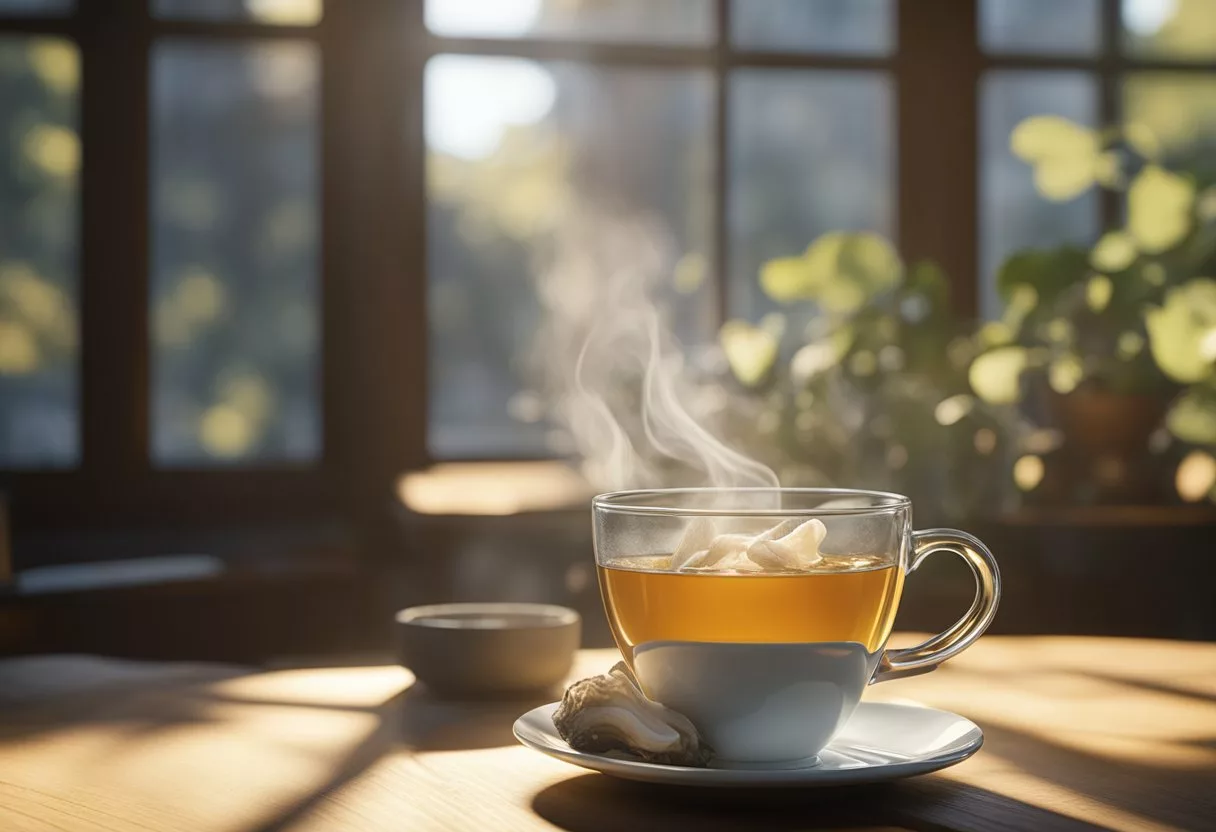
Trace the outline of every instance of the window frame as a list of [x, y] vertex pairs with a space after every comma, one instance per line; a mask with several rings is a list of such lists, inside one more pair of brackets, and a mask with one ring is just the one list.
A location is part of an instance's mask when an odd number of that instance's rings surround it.
[[[892, 231], [900, 251], [910, 260], [931, 257], [941, 264], [953, 281], [952, 306], [957, 315], [973, 316], [978, 305], [978, 283], [968, 278], [976, 273], [978, 220], [976, 216], [978, 120], [977, 101], [979, 53], [975, 0], [892, 0], [892, 51], [883, 55], [830, 54], [735, 47], [730, 43], [732, 0], [714, 0], [714, 39], [707, 45], [621, 43], [548, 38], [500, 38], [439, 36], [423, 31], [425, 61], [438, 54], [515, 57], [540, 61], [561, 60], [584, 64], [698, 68], [711, 71], [715, 89], [714, 138], [715, 155], [711, 271], [716, 276], [714, 308], [716, 326], [726, 321], [731, 267], [727, 196], [729, 190], [730, 74], [741, 69], [775, 69], [864, 72], [883, 77], [891, 87], [891, 122], [896, 132], [893, 163], [895, 195]], [[499, 460], [503, 457], [460, 455], [459, 461]], [[942, 178], [937, 173], [960, 165], [962, 175]]]
[[[336, 515], [369, 525], [383, 519], [398, 474], [435, 462], [427, 448], [426, 202], [422, 96], [425, 62], [434, 54], [501, 55], [588, 63], [708, 67], [716, 83], [713, 255], [718, 320], [725, 318], [729, 261], [727, 215], [730, 72], [744, 67], [882, 72], [891, 84], [895, 127], [895, 238], [905, 259], [933, 258], [950, 276], [953, 311], [964, 319], [977, 315], [979, 291], [979, 94], [986, 73], [1002, 70], [1082, 70], [1098, 77], [1100, 123], [1113, 123], [1119, 115], [1121, 79], [1130, 72], [1214, 72], [1216, 62], [1143, 59], [1123, 53], [1119, 0], [1100, 0], [1102, 44], [1094, 57], [984, 54], [979, 43], [978, 0], [893, 0], [893, 51], [876, 57], [736, 49], [730, 44], [731, 0], [714, 0], [717, 38], [706, 46], [438, 36], [425, 30], [422, 0], [329, 0], [317, 25], [275, 26], [243, 22], [160, 20], [153, 17], [149, 0], [80, 0], [70, 17], [0, 17], [0, 35], [52, 35], [73, 40], [81, 54], [80, 120], [83, 150], [80, 180], [80, 465], [70, 470], [0, 471], [0, 490], [7, 490], [14, 529], [249, 522]], [[149, 64], [154, 43], [165, 38], [314, 41], [320, 54], [320, 271], [322, 452], [314, 465], [259, 464], [206, 468], [155, 468], [150, 458], [148, 290], [149, 244]], [[1104, 194], [1101, 221], [1108, 226], [1119, 218], [1118, 196]]]
[[[396, 474], [421, 464], [425, 428], [414, 392], [425, 369], [424, 309], [415, 292], [423, 284], [421, 166], [409, 162], [421, 156], [421, 100], [404, 79], [422, 77], [418, 50], [400, 48], [422, 24], [421, 3], [392, 0], [351, 0], [329, 4], [317, 25], [275, 26], [244, 22], [159, 20], [146, 0], [87, 0], [66, 16], [0, 17], [0, 36], [59, 36], [76, 44], [81, 56], [80, 127], [83, 150], [80, 177], [79, 359], [80, 459], [74, 468], [0, 471], [0, 492], [6, 492], [15, 533], [81, 527], [199, 526], [337, 516], [357, 520], [382, 507]], [[176, 38], [227, 41], [305, 40], [316, 44], [320, 57], [320, 284], [321, 350], [318, 363], [323, 448], [315, 464], [254, 463], [208, 467], [156, 467], [151, 459], [149, 393], [149, 69], [154, 42]]]

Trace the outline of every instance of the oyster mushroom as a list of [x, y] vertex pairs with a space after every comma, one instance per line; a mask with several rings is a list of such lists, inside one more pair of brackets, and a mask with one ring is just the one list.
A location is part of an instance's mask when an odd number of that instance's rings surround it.
[[693, 724], [683, 715], [646, 698], [634, 681], [625, 662], [619, 662], [606, 674], [581, 680], [568, 687], [553, 718], [554, 724], [562, 738], [574, 749], [594, 753], [617, 750], [631, 753], [648, 762], [687, 766], [705, 766], [712, 752], [701, 740]]

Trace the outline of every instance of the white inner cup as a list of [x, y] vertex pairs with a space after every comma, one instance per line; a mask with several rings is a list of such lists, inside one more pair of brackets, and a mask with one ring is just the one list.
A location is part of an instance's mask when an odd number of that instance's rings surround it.
[[733, 643], [658, 641], [641, 644], [634, 651], [634, 670], [646, 696], [687, 716], [722, 760], [747, 763], [805, 762], [825, 747], [850, 718], [876, 669], [881, 652], [869, 653], [858, 643]]

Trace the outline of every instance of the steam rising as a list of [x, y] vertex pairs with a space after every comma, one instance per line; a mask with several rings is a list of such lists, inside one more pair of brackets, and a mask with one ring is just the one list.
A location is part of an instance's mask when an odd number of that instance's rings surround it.
[[555, 245], [550, 267], [541, 276], [540, 289], [547, 316], [539, 336], [537, 356], [543, 367], [555, 422], [564, 429], [589, 481], [599, 490], [676, 485], [709, 485], [723, 487], [776, 487], [778, 482], [773, 470], [727, 446], [708, 429], [727, 402], [726, 392], [715, 382], [698, 381], [682, 347], [667, 325], [666, 309], [688, 317], [701, 301], [670, 290], [675, 247], [655, 224], [631, 220], [605, 221], [585, 217], [571, 220]]

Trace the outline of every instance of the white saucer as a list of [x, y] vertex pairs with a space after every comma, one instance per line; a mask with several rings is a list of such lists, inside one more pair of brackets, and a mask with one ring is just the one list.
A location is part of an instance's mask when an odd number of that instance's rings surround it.
[[514, 734], [522, 744], [553, 757], [589, 769], [629, 780], [700, 786], [761, 787], [811, 787], [870, 783], [902, 778], [931, 772], [959, 763], [974, 754], [983, 744], [982, 730], [971, 721], [953, 713], [924, 707], [861, 702], [843, 730], [819, 755], [818, 763], [743, 767], [723, 762], [704, 769], [647, 763], [625, 757], [579, 752], [569, 747], [556, 731], [551, 718], [559, 703], [540, 706], [521, 716], [514, 724]]

